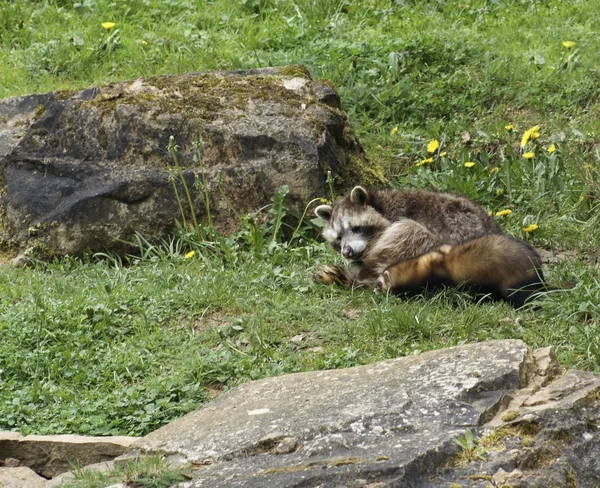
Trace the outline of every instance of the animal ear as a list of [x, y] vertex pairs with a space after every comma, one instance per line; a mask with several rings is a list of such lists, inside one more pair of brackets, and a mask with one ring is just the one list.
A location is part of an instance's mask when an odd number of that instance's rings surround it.
[[316, 207], [315, 212], [316, 216], [327, 222], [331, 219], [332, 211], [332, 207], [329, 205], [320, 205]]
[[351, 203], [355, 203], [361, 205], [367, 205], [369, 202], [369, 193], [363, 186], [357, 186], [352, 189], [350, 196]]

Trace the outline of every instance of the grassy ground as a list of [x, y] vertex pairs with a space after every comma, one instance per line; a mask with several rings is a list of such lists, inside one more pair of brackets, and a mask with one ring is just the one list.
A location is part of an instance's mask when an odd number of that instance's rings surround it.
[[[535, 310], [514, 310], [500, 303], [475, 303], [463, 292], [452, 290], [424, 299], [401, 300], [364, 291], [314, 286], [309, 277], [317, 266], [337, 259], [307, 226], [288, 244], [289, 230], [272, 223], [256, 230], [248, 223], [237, 236], [218, 242], [212, 252], [187, 235], [161, 247], [142, 246], [142, 258], [123, 261], [113, 258], [67, 259], [30, 268], [2, 270], [0, 283], [0, 428], [32, 433], [144, 434], [196, 407], [221, 390], [250, 379], [312, 369], [345, 367], [467, 342], [498, 338], [521, 338], [534, 347], [554, 344], [563, 365], [600, 371], [600, 291], [598, 270], [592, 264], [600, 237], [598, 207], [600, 67], [600, 2], [515, 0], [511, 2], [264, 0], [196, 2], [137, 0], [110, 3], [102, 0], [29, 2], [18, 0], [2, 3], [0, 29], [0, 96], [75, 87], [154, 74], [299, 63], [307, 64], [314, 76], [332, 79], [339, 88], [345, 110], [372, 158], [383, 164], [392, 184], [460, 191], [480, 201], [510, 233], [545, 248], [574, 250], [575, 260], [550, 266], [550, 280], [576, 280], [575, 290], [546, 296]], [[521, 148], [523, 132], [538, 125], [533, 137]], [[433, 152], [426, 150], [431, 139], [440, 143]], [[273, 216], [281, 215], [285, 208], [275, 204]], [[115, 22], [109, 30], [101, 22]]]

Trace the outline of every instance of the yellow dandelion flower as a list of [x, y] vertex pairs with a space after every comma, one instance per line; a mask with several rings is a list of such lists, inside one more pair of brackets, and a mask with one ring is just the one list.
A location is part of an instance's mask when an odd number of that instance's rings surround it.
[[534, 231], [539, 228], [537, 224], [531, 224], [527, 226], [522, 228], [523, 231], [527, 233], [529, 233]]
[[555, 152], [556, 148], [555, 144], [551, 144], [547, 149], [548, 152], [551, 153]]
[[391, 135], [395, 135], [398, 131], [398, 127], [396, 125], [390, 132]]
[[113, 28], [116, 24], [113, 22], [103, 22], [101, 25], [104, 29], [109, 30]]
[[592, 164], [586, 163], [588, 164], [584, 164], [583, 167], [585, 169], [591, 169], [593, 168]]
[[488, 210], [487, 215], [491, 217], [493, 213], [491, 212], [493, 211], [489, 211]]
[[320, 198], [319, 201], [319, 202], [323, 204], [327, 204], [328, 202], [328, 200], [324, 198]]
[[569, 49], [569, 50], [574, 47], [576, 43], [573, 41], [565, 41], [561, 43], [565, 48]]
[[508, 132], [512, 132], [514, 130], [514, 126], [511, 124], [507, 124], [509, 125], [505, 125], [504, 129]]
[[508, 215], [512, 213], [512, 210], [510, 209], [504, 209], [495, 213], [496, 216], [504, 216]]
[[184, 259], [188, 259], [192, 258], [195, 254], [195, 251], [193, 250], [191, 251], [190, 251], [184, 255]]
[[433, 158], [427, 158], [420, 161], [420, 162], [415, 165], [417, 166], [422, 166], [426, 164], [431, 164], [433, 162]]
[[499, 171], [499, 167], [494, 167], [490, 169], [488, 173], [490, 174], [488, 175], [492, 175], [492, 174], [497, 172]]
[[141, 44], [143, 45], [147, 45], [149, 43], [145, 40], [141, 40]]
[[434, 139], [429, 142], [427, 146], [427, 152], [432, 153], [434, 153], [439, 147], [439, 141]]
[[447, 154], [447, 152], [445, 151], [442, 152], [438, 155], [441, 157], [445, 157]]
[[532, 159], [535, 155], [535, 153], [533, 152], [527, 152], [522, 155], [524, 159]]
[[475, 166], [476, 163], [474, 162], [465, 162], [464, 165], [465, 167], [470, 168], [474, 166]]
[[504, 190], [500, 188], [496, 190], [496, 195], [500, 196], [500, 195], [504, 194]]
[[521, 144], [522, 149], [529, 141], [535, 139], [539, 137], [539, 126], [533, 126], [533, 127], [525, 131], [522, 137]]

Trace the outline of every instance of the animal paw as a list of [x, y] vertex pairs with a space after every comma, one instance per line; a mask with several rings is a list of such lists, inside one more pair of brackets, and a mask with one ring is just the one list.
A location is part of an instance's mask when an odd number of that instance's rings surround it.
[[313, 274], [312, 278], [314, 282], [323, 284], [327, 285], [331, 285], [337, 282], [344, 282], [346, 277], [346, 273], [344, 268], [338, 265], [325, 265], [318, 269], [317, 273]]

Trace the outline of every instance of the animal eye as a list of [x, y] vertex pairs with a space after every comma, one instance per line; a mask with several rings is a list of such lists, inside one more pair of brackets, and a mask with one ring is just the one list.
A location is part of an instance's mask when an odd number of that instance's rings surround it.
[[353, 226], [349, 229], [354, 233], [359, 233], [361, 231], [361, 227], [359, 226]]

